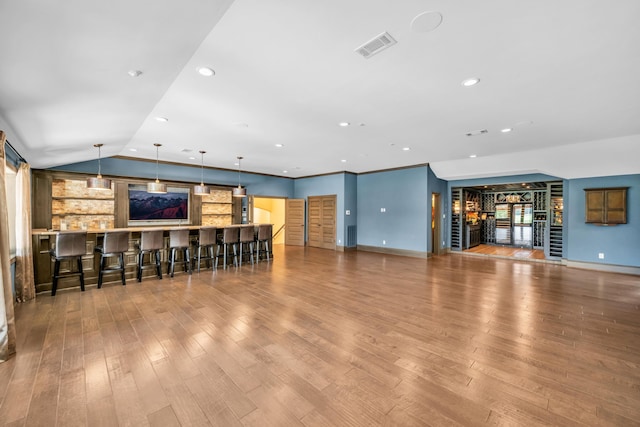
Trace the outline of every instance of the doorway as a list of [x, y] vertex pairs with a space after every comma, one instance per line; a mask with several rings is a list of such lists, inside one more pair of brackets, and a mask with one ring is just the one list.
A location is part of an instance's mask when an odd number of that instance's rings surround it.
[[441, 240], [441, 220], [440, 211], [441, 213], [440, 204], [440, 193], [432, 193], [431, 200], [431, 236], [432, 248], [431, 252], [433, 255], [437, 255], [441, 253], [442, 249]]
[[249, 216], [248, 220], [250, 223], [263, 224], [273, 224], [273, 244], [283, 244], [285, 240], [285, 231], [284, 227], [285, 221], [285, 198], [250, 196], [248, 205], [249, 209]]

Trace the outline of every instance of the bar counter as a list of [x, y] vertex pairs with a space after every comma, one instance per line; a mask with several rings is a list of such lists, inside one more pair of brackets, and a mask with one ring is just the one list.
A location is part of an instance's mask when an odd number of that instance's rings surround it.
[[[97, 285], [99, 269], [100, 255], [94, 253], [95, 246], [100, 245], [105, 232], [110, 231], [130, 231], [129, 250], [124, 254], [125, 268], [125, 276], [128, 282], [137, 283], [136, 279], [137, 257], [136, 246], [139, 242], [141, 230], [163, 230], [165, 234], [165, 242], [164, 247], [168, 249], [169, 230], [189, 229], [191, 241], [196, 241], [199, 229], [206, 226], [191, 225], [181, 226], [132, 227], [111, 229], [87, 229], [86, 253], [82, 257], [82, 262], [86, 286]], [[61, 232], [86, 230], [57, 230], [36, 229], [32, 230], [32, 246], [33, 254], [36, 292], [40, 293], [51, 290], [52, 282], [53, 262], [49, 252], [55, 242], [55, 236]], [[61, 278], [58, 283], [58, 290], [69, 288], [79, 287], [79, 282], [76, 276], [68, 278]], [[120, 278], [118, 274], [105, 275], [104, 285], [114, 283], [120, 284]], [[161, 254], [163, 274], [167, 268], [167, 250], [163, 249]], [[260, 224], [235, 224], [217, 228], [221, 234], [224, 227], [237, 227], [252, 226], [256, 227]], [[70, 262], [64, 260], [61, 265], [61, 271], [69, 271], [72, 267]], [[145, 276], [155, 276], [154, 272], [150, 270], [143, 272]]]

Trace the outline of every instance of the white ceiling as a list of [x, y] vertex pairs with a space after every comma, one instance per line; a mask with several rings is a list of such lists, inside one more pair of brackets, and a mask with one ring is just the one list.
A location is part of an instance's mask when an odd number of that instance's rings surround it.
[[[200, 165], [199, 150], [205, 150], [204, 165], [234, 169], [237, 156], [245, 156], [241, 167], [246, 171], [296, 177], [340, 171], [361, 172], [429, 163], [440, 178], [454, 179], [538, 172], [565, 178], [640, 173], [640, 1], [632, 0], [445, 1], [337, 0], [195, 0], [169, 1], [24, 0], [0, 2], [0, 127], [7, 131], [10, 142], [37, 169], [94, 159], [98, 156], [93, 144], [104, 143], [102, 154], [156, 159], [154, 143], [161, 143], [160, 160]], [[354, 52], [356, 48], [386, 30], [398, 43], [367, 60]], [[434, 31], [423, 33], [411, 31], [412, 19], [424, 11], [438, 11], [443, 23]], [[201, 77], [195, 70], [202, 65], [215, 69], [215, 77]], [[479, 76], [480, 84], [463, 88], [462, 80]], [[486, 128], [488, 133], [468, 138], [465, 133]], [[140, 77], [129, 77], [128, 70], [142, 70]], [[156, 121], [156, 116], [170, 119], [165, 123]]]

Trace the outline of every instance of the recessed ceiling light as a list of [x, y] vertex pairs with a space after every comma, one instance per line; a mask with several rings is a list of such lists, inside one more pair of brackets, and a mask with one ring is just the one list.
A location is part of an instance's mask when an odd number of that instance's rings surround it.
[[346, 163], [348, 161], [346, 159], [342, 159], [341, 161], [342, 163]]
[[286, 174], [287, 172], [288, 174], [288, 170], [283, 170], [282, 172]]
[[192, 156], [188, 158], [191, 160], [195, 160], [196, 158]]
[[510, 128], [505, 128], [500, 131], [503, 133], [508, 133], [512, 131], [514, 129]]
[[480, 79], [478, 78], [471, 78], [464, 80], [461, 84], [466, 87], [474, 86], [480, 82]]
[[280, 148], [284, 147], [284, 144], [278, 143], [274, 145], [276, 146], [274, 147]]
[[429, 32], [434, 30], [441, 24], [442, 20], [442, 16], [439, 12], [433, 11], [429, 11], [418, 14], [412, 21], [410, 27], [413, 32], [424, 33]]
[[133, 152], [137, 152], [137, 149], [135, 148], [130, 148], [129, 151]]
[[215, 75], [215, 71], [213, 69], [206, 67], [198, 67], [197, 70], [197, 72], [201, 75], [206, 77], [210, 77]]
[[142, 73], [142, 71], [138, 70], [130, 70], [126, 73], [131, 77], [139, 77]]
[[351, 125], [350, 124], [349, 122], [341, 122], [340, 121], [339, 126], [343, 127], [347, 127]]
[[478, 156], [476, 154], [472, 154], [468, 156], [471, 158], [475, 158]]
[[168, 118], [164, 117], [155, 117], [155, 120], [159, 122], [168, 122]]
[[402, 150], [405, 151], [410, 151], [410, 147], [403, 147]]

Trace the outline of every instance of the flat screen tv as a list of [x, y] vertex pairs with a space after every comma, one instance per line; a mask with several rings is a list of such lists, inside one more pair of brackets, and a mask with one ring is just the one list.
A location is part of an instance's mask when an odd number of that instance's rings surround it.
[[185, 225], [190, 223], [189, 211], [190, 193], [190, 188], [183, 188], [169, 187], [166, 194], [147, 193], [145, 185], [129, 184], [129, 225]]

